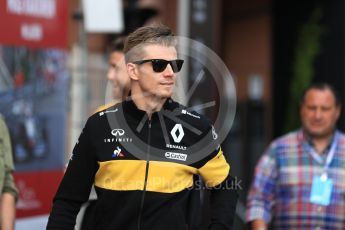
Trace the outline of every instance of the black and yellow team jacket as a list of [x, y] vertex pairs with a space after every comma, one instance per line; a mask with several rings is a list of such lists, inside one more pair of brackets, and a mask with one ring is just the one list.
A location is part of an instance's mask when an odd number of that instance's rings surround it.
[[200, 197], [195, 199], [194, 194], [202, 187], [194, 180], [196, 175], [200, 175], [210, 191], [210, 222], [209, 229], [231, 229], [238, 195], [229, 186], [229, 177], [230, 167], [217, 143], [217, 135], [208, 121], [203, 116], [188, 110], [170, 99], [165, 102], [161, 111], [153, 114], [149, 120], [145, 112], [138, 109], [134, 103], [129, 100], [92, 115], [88, 120], [73, 151], [68, 167], [55, 196], [47, 227], [47, 229], [74, 229], [76, 216], [82, 203], [88, 200], [91, 187], [94, 183], [98, 198], [90, 217], [88, 229], [113, 230], [150, 230], [161, 229], [170, 230], [201, 229], [200, 225], [192, 221], [198, 220]]

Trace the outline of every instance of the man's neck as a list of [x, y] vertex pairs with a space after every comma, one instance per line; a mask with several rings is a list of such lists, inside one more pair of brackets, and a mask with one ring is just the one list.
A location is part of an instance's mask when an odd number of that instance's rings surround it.
[[317, 153], [321, 154], [324, 153], [325, 150], [328, 146], [330, 142], [330, 140], [328, 139], [313, 139], [314, 147], [317, 152]]
[[310, 136], [309, 137], [313, 145], [313, 146], [317, 153], [321, 154], [325, 152], [326, 148], [331, 144], [331, 141], [334, 135], [335, 134], [331, 134], [329, 135], [320, 137]]
[[152, 115], [155, 111], [156, 112], [160, 111], [167, 98], [159, 98], [153, 95], [149, 95], [135, 94], [131, 96], [134, 103], [135, 103], [138, 108], [139, 109], [145, 111], [148, 115], [148, 116], [150, 120]]

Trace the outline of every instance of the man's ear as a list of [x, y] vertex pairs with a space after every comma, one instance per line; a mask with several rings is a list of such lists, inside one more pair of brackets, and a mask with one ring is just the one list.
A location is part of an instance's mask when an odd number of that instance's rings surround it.
[[131, 63], [127, 63], [127, 66], [126, 64], [128, 74], [131, 80], [133, 80], [137, 81], [139, 79], [138, 76], [138, 72], [135, 64]]
[[341, 105], [337, 105], [336, 108], [336, 119], [337, 121], [341, 113]]

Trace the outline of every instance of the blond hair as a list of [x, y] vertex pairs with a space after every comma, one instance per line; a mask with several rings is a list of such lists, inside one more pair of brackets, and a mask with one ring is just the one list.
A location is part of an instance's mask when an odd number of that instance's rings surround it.
[[142, 58], [143, 52], [143, 47], [149, 45], [156, 45], [154, 44], [165, 46], [176, 46], [177, 42], [175, 37], [172, 31], [169, 27], [162, 25], [153, 25], [141, 27], [136, 30], [130, 34], [128, 36], [125, 41], [124, 50], [126, 63], [135, 61], [138, 59]]

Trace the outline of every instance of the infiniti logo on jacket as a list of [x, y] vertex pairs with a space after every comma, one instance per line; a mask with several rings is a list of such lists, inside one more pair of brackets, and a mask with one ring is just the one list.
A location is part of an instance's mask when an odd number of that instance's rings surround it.
[[115, 136], [123, 136], [125, 133], [126, 132], [122, 129], [113, 129], [111, 132], [112, 135]]

